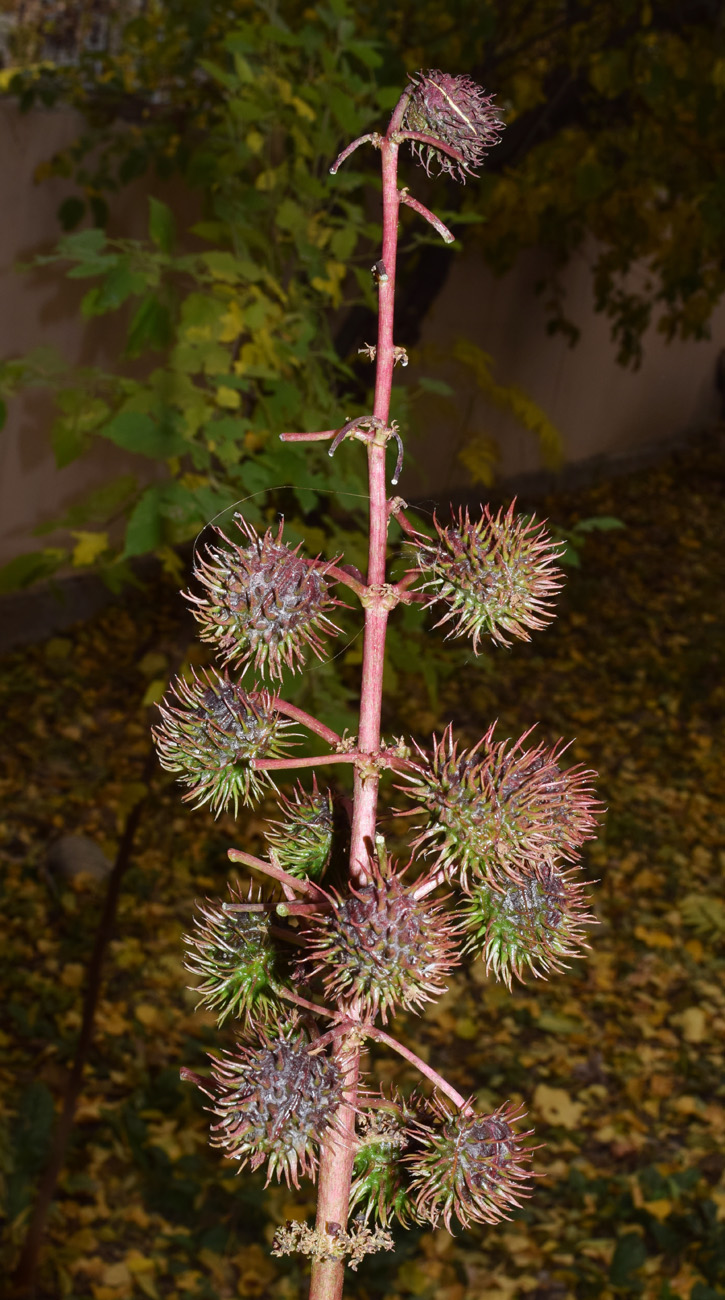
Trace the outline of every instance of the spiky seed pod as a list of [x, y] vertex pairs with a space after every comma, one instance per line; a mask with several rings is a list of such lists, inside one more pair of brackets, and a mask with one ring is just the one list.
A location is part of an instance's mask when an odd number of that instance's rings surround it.
[[358, 1122], [358, 1137], [359, 1147], [355, 1157], [350, 1195], [350, 1212], [358, 1209], [366, 1223], [371, 1216], [386, 1229], [394, 1216], [404, 1227], [417, 1217], [408, 1193], [404, 1168], [401, 1158], [409, 1142], [407, 1124], [415, 1116], [409, 1107], [401, 1106], [393, 1110], [376, 1110], [360, 1115]]
[[511, 989], [513, 975], [523, 982], [527, 973], [546, 978], [546, 972], [567, 970], [565, 958], [577, 956], [587, 944], [582, 933], [582, 926], [596, 924], [596, 918], [586, 910], [587, 899], [583, 894], [584, 884], [572, 882], [573, 872], [540, 863], [520, 885], [511, 883], [502, 893], [484, 883], [477, 886], [463, 909], [458, 913], [463, 927], [471, 935], [465, 949], [482, 954], [487, 974], [491, 972]]
[[495, 889], [506, 888], [507, 878], [519, 882], [528, 874], [531, 862], [552, 861], [558, 856], [574, 860], [582, 843], [592, 836], [598, 806], [589, 781], [595, 774], [578, 766], [562, 770], [559, 764], [565, 747], [562, 741], [550, 749], [543, 744], [525, 749], [528, 731], [515, 743], [493, 741], [494, 724], [471, 751], [458, 751], [450, 726], [429, 756], [417, 746], [421, 761], [402, 776], [409, 784], [400, 788], [419, 804], [412, 813], [427, 812], [430, 819], [413, 842], [412, 849], [436, 855], [436, 867], [442, 867], [448, 879], [457, 878], [465, 890], [470, 880], [485, 879]]
[[504, 125], [491, 95], [487, 95], [482, 88], [466, 76], [455, 76], [434, 70], [412, 74], [413, 89], [406, 108], [403, 125], [406, 129], [435, 137], [464, 155], [460, 162], [432, 145], [413, 142], [411, 147], [429, 176], [433, 162], [437, 164], [440, 173], [445, 172], [465, 183], [466, 176], [481, 166], [488, 150], [498, 143]]
[[197, 558], [194, 573], [206, 591], [203, 596], [186, 593], [200, 627], [202, 639], [213, 643], [221, 653], [223, 662], [237, 661], [244, 671], [253, 662], [255, 670], [280, 680], [285, 668], [294, 672], [304, 664], [307, 646], [321, 659], [326, 654], [322, 635], [336, 635], [339, 630], [327, 615], [339, 601], [329, 596], [329, 584], [325, 577], [332, 563], [308, 562], [282, 541], [283, 520], [275, 537], [270, 528], [262, 537], [239, 513], [233, 518], [248, 543], [243, 545], [232, 543], [219, 528], [214, 529], [230, 549], [207, 546], [207, 559]]
[[316, 880], [321, 878], [329, 862], [332, 844], [333, 826], [332, 794], [329, 789], [320, 791], [313, 776], [313, 790], [307, 793], [301, 785], [294, 792], [291, 800], [282, 794], [278, 806], [285, 817], [285, 821], [273, 821], [264, 833], [279, 865], [291, 875]]
[[274, 709], [271, 696], [267, 690], [246, 692], [239, 684], [213, 670], [193, 674], [192, 681], [178, 677], [159, 706], [163, 723], [152, 730], [161, 765], [168, 771], [179, 773], [179, 781], [191, 788], [182, 798], [197, 807], [207, 804], [217, 814], [232, 805], [236, 816], [239, 802], [250, 807], [261, 798], [266, 786], [276, 789], [272, 778], [264, 771], [255, 771], [252, 760], [282, 757], [292, 738], [288, 730], [294, 725]]
[[333, 1000], [355, 998], [364, 1017], [381, 1014], [384, 1024], [393, 1008], [419, 1009], [424, 1002], [440, 997], [445, 990], [443, 980], [460, 959], [455, 944], [453, 922], [440, 906], [414, 896], [420, 880], [406, 888], [399, 873], [387, 864], [383, 870], [373, 858], [368, 869], [369, 883], [353, 888], [345, 899], [334, 893], [331, 912], [310, 918], [307, 950], [301, 965], [313, 974], [321, 972], [327, 993]]
[[473, 1222], [494, 1223], [511, 1217], [511, 1209], [519, 1206], [519, 1197], [528, 1195], [527, 1179], [531, 1174], [521, 1166], [531, 1157], [531, 1149], [521, 1145], [521, 1140], [532, 1132], [516, 1135], [511, 1126], [523, 1117], [520, 1110], [508, 1103], [488, 1116], [466, 1115], [454, 1112], [451, 1106], [436, 1095], [429, 1104], [436, 1127], [418, 1123], [415, 1134], [419, 1150], [404, 1158], [411, 1171], [411, 1191], [417, 1214], [437, 1228], [441, 1218], [448, 1231], [452, 1231], [452, 1216], [456, 1217], [465, 1229]]
[[299, 1188], [299, 1174], [315, 1178], [320, 1143], [335, 1124], [338, 1108], [346, 1098], [345, 1079], [340, 1064], [323, 1052], [311, 1054], [308, 1034], [294, 1020], [285, 1025], [259, 1030], [262, 1046], [253, 1048], [239, 1045], [221, 1061], [213, 1059], [212, 1082], [213, 1109], [219, 1123], [212, 1126], [212, 1145], [224, 1149], [226, 1156], [254, 1169], [267, 1164], [267, 1184], [273, 1176]]
[[544, 526], [515, 517], [513, 502], [507, 511], [499, 510], [494, 518], [486, 505], [479, 520], [473, 523], [468, 512], [461, 511], [449, 527], [443, 528], [433, 516], [439, 543], [414, 544], [416, 568], [427, 580], [422, 587], [430, 592], [426, 608], [443, 601], [449, 608], [436, 625], [452, 624], [448, 636], [471, 636], [474, 652], [478, 654], [481, 635], [488, 635], [496, 644], [511, 645], [507, 635], [530, 641], [529, 629], [542, 629], [554, 616], [551, 599], [561, 588], [564, 574], [555, 566], [562, 549], [552, 541]]
[[229, 883], [230, 902], [219, 899], [197, 905], [194, 934], [182, 936], [188, 949], [184, 968], [204, 981], [194, 989], [199, 995], [199, 1004], [217, 1013], [220, 1026], [229, 1015], [253, 1021], [270, 1016], [274, 1005], [277, 982], [275, 971], [275, 954], [270, 935], [270, 917], [265, 913], [229, 909], [244, 902], [253, 900], [253, 888], [251, 884], [246, 901], [242, 897], [242, 889]]

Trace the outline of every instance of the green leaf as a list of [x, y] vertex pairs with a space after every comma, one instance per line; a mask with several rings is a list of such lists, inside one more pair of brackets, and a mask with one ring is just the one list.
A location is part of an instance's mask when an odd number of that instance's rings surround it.
[[578, 521], [574, 526], [572, 531], [577, 532], [607, 531], [620, 529], [624, 529], [627, 526], [618, 518], [606, 516], [597, 516]]
[[66, 551], [56, 548], [48, 548], [28, 554], [18, 556], [0, 568], [0, 593], [5, 593], [25, 588], [52, 575], [66, 557]]
[[421, 377], [418, 382], [418, 386], [424, 390], [439, 395], [449, 397], [455, 395], [455, 391], [451, 385], [441, 380], [427, 377]]
[[57, 216], [61, 226], [64, 231], [72, 231], [77, 226], [84, 216], [86, 208], [85, 202], [77, 196], [71, 196], [64, 200], [60, 205], [57, 212]]
[[149, 196], [150, 211], [149, 216], [149, 234], [151, 239], [162, 252], [169, 254], [173, 251], [175, 240], [175, 225], [173, 215], [167, 205], [152, 196]]
[[647, 1250], [646, 1245], [641, 1236], [635, 1233], [626, 1233], [618, 1238], [610, 1267], [610, 1280], [614, 1286], [623, 1286], [628, 1284], [632, 1274], [642, 1267], [647, 1258]]
[[155, 550], [163, 541], [163, 523], [160, 507], [160, 489], [154, 485], [146, 489], [136, 505], [128, 521], [122, 558], [128, 558]]
[[126, 450], [148, 456], [152, 458], [165, 459], [188, 451], [188, 444], [171, 429], [158, 423], [145, 413], [137, 411], [127, 410], [116, 414], [109, 423], [99, 429], [98, 433]]
[[132, 271], [128, 259], [118, 261], [106, 276], [101, 285], [93, 288], [85, 296], [81, 305], [81, 312], [85, 319], [115, 310], [131, 295], [141, 293], [146, 285], [146, 278], [142, 273]]
[[142, 301], [131, 322], [127, 336], [126, 353], [129, 357], [134, 357], [147, 348], [154, 350], [162, 350], [172, 342], [173, 328], [169, 310], [153, 294]]

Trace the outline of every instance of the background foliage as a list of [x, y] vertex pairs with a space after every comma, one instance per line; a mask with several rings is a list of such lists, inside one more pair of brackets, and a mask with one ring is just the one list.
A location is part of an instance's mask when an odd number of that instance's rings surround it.
[[[720, 1300], [725, 1292], [725, 1090], [723, 1084], [725, 920], [718, 894], [724, 856], [721, 665], [725, 628], [711, 592], [723, 584], [722, 437], [658, 469], [546, 504], [574, 534], [581, 518], [617, 510], [627, 529], [590, 535], [585, 566], [570, 577], [548, 636], [497, 653], [495, 678], [460, 653], [435, 710], [412, 676], [401, 675], [385, 721], [386, 733], [413, 732], [420, 740], [449, 719], [468, 744], [498, 715], [500, 736], [517, 735], [537, 717], [542, 741], [577, 734], [571, 758], [600, 769], [599, 792], [610, 809], [602, 835], [589, 847], [588, 872], [599, 879], [591, 954], [566, 975], [509, 992], [484, 977], [481, 962], [457, 974], [446, 999], [403, 1026], [404, 1040], [485, 1107], [503, 1096], [524, 1101], [541, 1142], [536, 1191], [510, 1225], [460, 1234], [402, 1232], [397, 1254], [369, 1258], [348, 1285], [357, 1300], [514, 1300], [673, 1300]], [[212, 1018], [196, 1013], [181, 962], [194, 896], [224, 893], [229, 843], [240, 843], [235, 823], [180, 808], [177, 785], [156, 772], [126, 886], [100, 1003], [99, 1022], [72, 1147], [53, 1213], [40, 1296], [101, 1300], [251, 1296], [296, 1300], [304, 1285], [299, 1262], [272, 1260], [266, 1247], [276, 1223], [313, 1212], [306, 1197], [244, 1177], [207, 1146], [208, 1119], [192, 1086], [179, 1083], [179, 1063], [203, 1071], [220, 1042]], [[5, 1272], [14, 1257], [77, 1035], [85, 967], [102, 896], [90, 879], [66, 883], [46, 870], [46, 845], [61, 833], [85, 833], [112, 854], [148, 754], [148, 688], [192, 637], [178, 605], [155, 591], [4, 661], [0, 699], [7, 737], [1, 768], [3, 899], [8, 934], [2, 950], [2, 1181]], [[258, 851], [272, 802], [244, 822], [244, 848]], [[415, 1082], [403, 1062], [380, 1056], [375, 1074], [402, 1085]]]

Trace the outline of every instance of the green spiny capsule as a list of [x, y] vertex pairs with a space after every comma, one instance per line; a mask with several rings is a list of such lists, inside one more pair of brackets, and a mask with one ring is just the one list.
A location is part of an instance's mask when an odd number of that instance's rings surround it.
[[414, 1010], [445, 992], [444, 978], [460, 960], [454, 941], [454, 926], [450, 917], [426, 897], [417, 897], [423, 882], [418, 881], [406, 888], [400, 874], [386, 864], [383, 869], [373, 858], [368, 868], [369, 882], [352, 889], [345, 899], [335, 894], [332, 910], [318, 917], [311, 917], [307, 952], [301, 964], [313, 974], [321, 972], [327, 993], [333, 1000], [354, 998], [364, 1016], [381, 1015], [384, 1023], [397, 1005]]
[[466, 949], [483, 955], [487, 973], [491, 972], [511, 989], [513, 975], [523, 982], [527, 973], [544, 978], [549, 971], [561, 971], [568, 968], [564, 958], [577, 956], [587, 945], [582, 934], [582, 926], [596, 923], [596, 918], [585, 910], [587, 900], [582, 895], [583, 884], [572, 883], [571, 874], [543, 862], [520, 884], [511, 883], [501, 891], [493, 889], [485, 883], [477, 885], [459, 915], [464, 929], [471, 934]]
[[[270, 935], [270, 918], [266, 913], [244, 910], [241, 888], [236, 889], [229, 883], [230, 902], [219, 899], [199, 905], [194, 934], [184, 936], [188, 951], [185, 963], [186, 969], [204, 981], [195, 990], [200, 996], [199, 1004], [217, 1013], [220, 1026], [229, 1015], [251, 1021], [267, 1018], [273, 1009], [278, 982], [275, 971], [275, 954]], [[252, 903], [252, 886], [246, 902]]]
[[236, 815], [239, 803], [250, 806], [259, 801], [268, 787], [276, 788], [272, 779], [265, 771], [258, 771], [252, 766], [253, 760], [282, 757], [291, 740], [289, 729], [293, 724], [275, 709], [269, 691], [248, 691], [212, 669], [198, 676], [194, 673], [191, 682], [179, 677], [159, 706], [162, 722], [153, 732], [161, 764], [166, 770], [179, 773], [179, 781], [190, 788], [183, 798], [198, 807], [207, 803], [216, 814], [232, 806]]
[[333, 825], [332, 795], [329, 789], [320, 792], [314, 777], [312, 792], [305, 791], [301, 785], [293, 793], [292, 800], [282, 794], [278, 805], [285, 821], [273, 821], [265, 836], [275, 859], [283, 869], [293, 876], [315, 880], [321, 879], [328, 865], [332, 847]]
[[542, 629], [554, 616], [550, 600], [560, 589], [564, 576], [555, 563], [562, 549], [552, 541], [544, 526], [515, 517], [513, 503], [505, 514], [501, 509], [494, 518], [487, 505], [477, 523], [472, 523], [468, 511], [459, 513], [458, 520], [444, 530], [434, 517], [439, 542], [413, 543], [416, 569], [428, 580], [422, 586], [430, 592], [426, 607], [441, 603], [449, 607], [436, 626], [452, 623], [449, 636], [471, 636], [474, 652], [478, 654], [481, 635], [488, 635], [496, 644], [510, 645], [507, 635], [530, 641], [529, 629]]
[[304, 664], [307, 647], [322, 659], [326, 651], [322, 635], [336, 635], [339, 630], [327, 614], [341, 601], [330, 597], [327, 575], [332, 562], [307, 561], [282, 541], [283, 521], [275, 537], [270, 529], [261, 537], [240, 514], [233, 516], [247, 544], [232, 543], [219, 528], [215, 530], [225, 543], [225, 548], [207, 546], [207, 559], [196, 558], [195, 575], [205, 589], [204, 596], [186, 593], [200, 627], [202, 639], [214, 643], [225, 662], [237, 661], [244, 670], [253, 662], [255, 671], [280, 680], [285, 669], [294, 672]]
[[358, 1119], [358, 1148], [355, 1158], [350, 1198], [350, 1212], [358, 1210], [366, 1223], [371, 1216], [386, 1229], [395, 1216], [404, 1227], [417, 1218], [407, 1187], [407, 1172], [401, 1158], [409, 1143], [408, 1124], [416, 1116], [410, 1105], [400, 1102], [389, 1110], [381, 1109], [361, 1113]]
[[531, 1157], [531, 1149], [521, 1146], [521, 1138], [531, 1134], [516, 1135], [512, 1126], [523, 1114], [509, 1103], [487, 1117], [455, 1111], [437, 1095], [430, 1103], [434, 1124], [418, 1123], [414, 1135], [418, 1150], [404, 1158], [411, 1171], [411, 1190], [417, 1215], [437, 1227], [441, 1219], [448, 1231], [452, 1231], [452, 1219], [454, 1215], [465, 1229], [475, 1222], [494, 1224], [511, 1217], [511, 1210], [520, 1206], [519, 1196], [528, 1196], [527, 1178], [531, 1175], [520, 1166]]
[[485, 879], [495, 888], [502, 888], [506, 879], [521, 880], [531, 862], [552, 861], [558, 856], [575, 859], [582, 843], [593, 834], [598, 806], [588, 781], [596, 774], [577, 767], [562, 770], [559, 764], [565, 746], [525, 748], [528, 731], [512, 746], [509, 741], [493, 742], [493, 725], [473, 749], [459, 752], [450, 727], [429, 755], [419, 748], [420, 760], [403, 775], [408, 784], [400, 789], [419, 803], [412, 813], [427, 812], [429, 819], [413, 842], [412, 849], [436, 855], [436, 863], [449, 879], [457, 878], [465, 890], [469, 881]]
[[346, 1098], [344, 1073], [340, 1065], [324, 1052], [311, 1052], [312, 1042], [306, 1032], [293, 1020], [286, 1024], [258, 1030], [263, 1044], [255, 1048], [240, 1046], [220, 1060], [214, 1060], [210, 1090], [218, 1122], [212, 1128], [212, 1145], [223, 1149], [228, 1157], [255, 1169], [267, 1163], [267, 1184], [273, 1176], [299, 1188], [299, 1174], [315, 1179], [319, 1148], [329, 1130], [336, 1130], [337, 1111]]

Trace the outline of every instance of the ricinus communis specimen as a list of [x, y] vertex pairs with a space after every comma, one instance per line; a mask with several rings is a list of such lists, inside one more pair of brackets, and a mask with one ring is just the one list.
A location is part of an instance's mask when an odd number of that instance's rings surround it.
[[[224, 667], [176, 682], [163, 702], [156, 736], [161, 762], [190, 788], [184, 797], [219, 811], [257, 803], [282, 771], [345, 764], [353, 767], [352, 801], [316, 784], [282, 796], [267, 833], [267, 860], [232, 848], [229, 858], [265, 880], [264, 891], [231, 886], [230, 898], [201, 903], [187, 958], [203, 1006], [239, 1023], [238, 1042], [213, 1061], [208, 1079], [183, 1071], [211, 1099], [212, 1140], [230, 1159], [297, 1186], [302, 1174], [318, 1181], [317, 1223], [289, 1222], [275, 1234], [275, 1254], [299, 1250], [312, 1258], [310, 1300], [341, 1300], [345, 1262], [355, 1269], [366, 1253], [392, 1248], [391, 1221], [446, 1226], [499, 1222], [529, 1193], [532, 1148], [518, 1127], [524, 1113], [505, 1100], [492, 1114], [482, 1114], [440, 1074], [383, 1028], [400, 1008], [417, 1011], [445, 990], [448, 973], [469, 952], [481, 955], [488, 973], [506, 983], [563, 969], [565, 959], [584, 949], [583, 927], [592, 922], [578, 876], [581, 845], [593, 834], [597, 810], [588, 770], [564, 765], [565, 746], [493, 739], [493, 725], [471, 749], [462, 748], [450, 728], [427, 749], [381, 739], [382, 682], [388, 617], [399, 603], [435, 606], [448, 634], [505, 645], [546, 625], [561, 582], [557, 547], [543, 526], [484, 506], [478, 519], [461, 512], [431, 538], [413, 526], [402, 498], [387, 495], [387, 443], [396, 444], [395, 484], [402, 460], [402, 436], [389, 415], [393, 368], [406, 354], [392, 338], [398, 222], [401, 203], [429, 222], [447, 243], [455, 238], [442, 221], [397, 183], [399, 148], [408, 143], [422, 164], [463, 180], [478, 167], [503, 128], [492, 98], [467, 78], [430, 70], [413, 75], [384, 132], [357, 138], [337, 157], [331, 174], [364, 142], [379, 150], [382, 164], [383, 240], [373, 273], [379, 299], [378, 341], [363, 350], [377, 364], [373, 410], [331, 430], [280, 434], [286, 442], [329, 442], [330, 455], [347, 439], [364, 442], [368, 459], [370, 512], [367, 576], [286, 546], [280, 528], [259, 534], [239, 515], [242, 542], [224, 537], [195, 561], [199, 590], [189, 596], [203, 639], [212, 642]], [[270, 684], [303, 667], [308, 651], [324, 656], [340, 584], [359, 600], [365, 615], [359, 734], [351, 741], [272, 691]], [[393, 866], [377, 826], [378, 788], [383, 773], [394, 772], [417, 820], [405, 868]], [[416, 1067], [431, 1089], [410, 1095], [362, 1086], [359, 1057], [366, 1041], [378, 1041]], [[386, 550], [391, 520], [402, 529], [413, 564], [401, 582], [387, 581]], [[296, 723], [325, 743], [327, 753], [303, 758], [289, 754]], [[339, 809], [348, 816], [349, 862], [342, 880], [334, 851]], [[238, 680], [251, 666], [259, 682], [243, 687]]]

